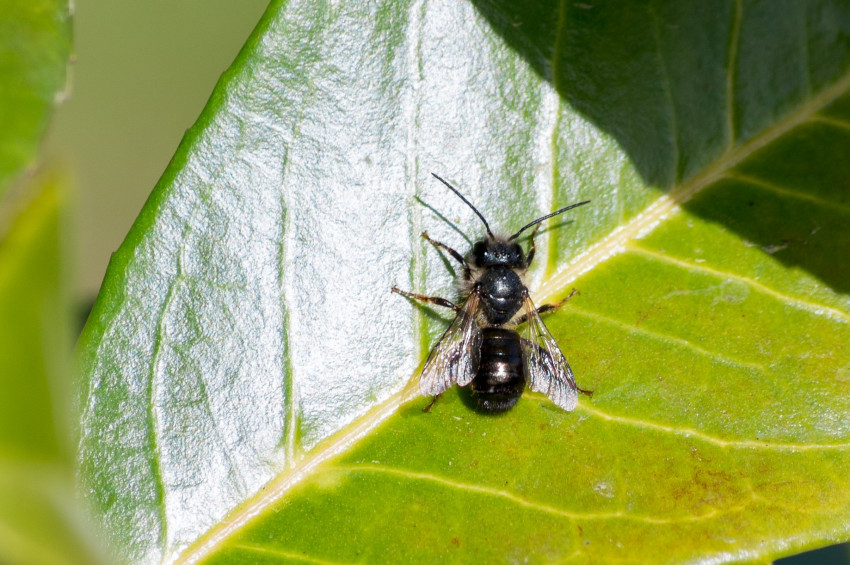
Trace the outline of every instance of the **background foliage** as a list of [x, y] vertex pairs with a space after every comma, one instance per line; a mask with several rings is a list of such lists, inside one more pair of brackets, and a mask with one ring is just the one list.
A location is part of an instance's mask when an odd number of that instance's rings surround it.
[[72, 393], [69, 370], [70, 337], [69, 277], [64, 240], [64, 214], [66, 195], [61, 175], [32, 175], [38, 145], [56, 101], [62, 99], [71, 40], [68, 7], [63, 1], [7, 1], [0, 12], [0, 196], [0, 327], [0, 563], [96, 563], [99, 554], [88, 534], [75, 503], [73, 417], [67, 402]]

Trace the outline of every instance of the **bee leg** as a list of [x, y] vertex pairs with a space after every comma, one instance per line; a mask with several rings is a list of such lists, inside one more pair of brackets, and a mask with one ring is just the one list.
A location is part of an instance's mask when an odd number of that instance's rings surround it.
[[470, 267], [464, 258], [460, 253], [444, 244], [435, 240], [431, 239], [427, 232], [422, 232], [421, 237], [433, 245], [436, 249], [443, 249], [447, 252], [463, 266], [465, 276], [469, 273]]
[[438, 249], [445, 249], [448, 254], [455, 258], [455, 260], [463, 266], [463, 274], [464, 278], [469, 279], [469, 265], [460, 253], [459, 253], [444, 243], [441, 243], [432, 239], [425, 230], [422, 234], [422, 239], [423, 239]]
[[429, 413], [431, 409], [438, 400], [441, 397], [442, 393], [433, 397], [432, 401], [423, 409], [423, 412], [428, 413]]
[[580, 393], [592, 398], [594, 391], [590, 390], [583, 389], [577, 386], [576, 385], [576, 390]]
[[427, 232], [422, 232], [421, 237], [439, 249], [441, 248], [448, 252], [451, 256], [464, 266], [465, 269], [469, 267], [462, 255], [453, 249], [442, 243], [435, 240], [431, 239]]
[[526, 268], [530, 267], [536, 251], [536, 246], [534, 240], [536, 234], [541, 225], [542, 224], [537, 224], [532, 231], [531, 235], [529, 237], [529, 241], [530, 245], [526, 260]]
[[[567, 302], [575, 295], [579, 293], [577, 289], [573, 288], [571, 292], [567, 297], [560, 301], [554, 304], [546, 304], [542, 305], [536, 309], [536, 314], [540, 315], [557, 309], [564, 305]], [[528, 321], [528, 315], [526, 314], [519, 318], [517, 322], [517, 326], [521, 324]]]
[[456, 313], [460, 311], [460, 307], [454, 304], [449, 300], [439, 297], [428, 296], [420, 294], [403, 291], [394, 286], [393, 286], [391, 290], [396, 293], [409, 298], [416, 300], [441, 306], [452, 309]]
[[555, 310], [561, 307], [567, 302], [575, 295], [579, 293], [577, 289], [573, 288], [568, 296], [562, 300], [554, 304], [546, 304], [541, 306], [537, 309], [537, 313], [540, 314]]

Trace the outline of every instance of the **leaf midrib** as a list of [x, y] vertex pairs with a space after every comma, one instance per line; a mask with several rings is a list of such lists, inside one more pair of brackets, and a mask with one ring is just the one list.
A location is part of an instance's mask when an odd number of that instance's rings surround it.
[[661, 196], [626, 224], [616, 228], [604, 238], [579, 255], [566, 267], [544, 282], [534, 294], [535, 302], [544, 302], [553, 298], [578, 277], [609, 258], [625, 250], [626, 242], [640, 237], [652, 230], [668, 216], [703, 190], [726, 176], [728, 172], [754, 153], [810, 119], [818, 111], [850, 90], [850, 72], [831, 86], [825, 89], [786, 117], [756, 136], [734, 149], [728, 150], [702, 172], [691, 177], [681, 184], [672, 188], [669, 193]]
[[[580, 276], [612, 257], [626, 250], [626, 243], [649, 232], [687, 201], [728, 174], [732, 169], [754, 153], [810, 119], [818, 111], [850, 90], [850, 72], [831, 86], [823, 90], [786, 117], [740, 146], [726, 151], [711, 165], [661, 196], [625, 225], [616, 228], [604, 238], [591, 246], [562, 270], [544, 282], [535, 294], [536, 302], [541, 303], [552, 298]], [[270, 481], [259, 493], [234, 510], [229, 516], [202, 536], [179, 556], [176, 562], [182, 564], [198, 563], [213, 553], [219, 545], [273, 504], [284, 497], [291, 488], [313, 473], [323, 462], [346, 451], [392, 415], [403, 405], [420, 396], [413, 377], [405, 388], [326, 440], [302, 460]], [[661, 432], [687, 436], [729, 448], [765, 448], [786, 450], [841, 449], [850, 448], [850, 442], [830, 444], [782, 443], [741, 440], [728, 440], [695, 430], [630, 419], [581, 406], [577, 410], [605, 419], [649, 427]]]
[[191, 564], [200, 562], [214, 551], [219, 544], [259, 515], [269, 506], [282, 498], [294, 486], [302, 481], [327, 460], [349, 449], [397, 411], [404, 404], [417, 398], [419, 394], [415, 381], [411, 380], [405, 388], [382, 403], [372, 408], [369, 412], [329, 438], [303, 459], [265, 485], [257, 495], [236, 509], [218, 525], [214, 527], [201, 537], [177, 558], [176, 564]]

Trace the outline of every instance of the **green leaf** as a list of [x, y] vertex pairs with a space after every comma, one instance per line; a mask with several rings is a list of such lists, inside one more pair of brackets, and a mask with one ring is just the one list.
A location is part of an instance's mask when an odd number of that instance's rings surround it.
[[72, 422], [68, 401], [71, 396], [68, 360], [70, 349], [70, 315], [67, 296], [67, 275], [60, 235], [65, 202], [56, 177], [39, 177], [35, 197], [17, 216], [0, 242], [0, 403], [0, 562], [62, 564], [97, 562], [96, 551], [75, 503]]
[[4, 192], [10, 180], [25, 166], [31, 164], [53, 108], [65, 86], [66, 72], [71, 45], [71, 23], [68, 3], [64, 0], [5, 0], [0, 15], [0, 196]]
[[[482, 562], [762, 560], [848, 538], [850, 439], [850, 315], [846, 178], [850, 178], [850, 15], [840, 1], [784, 5], [730, 1], [698, 5], [658, 1], [611, 7], [581, 3], [350, 3], [273, 3], [180, 148], [112, 264], [79, 348], [89, 382], [82, 423], [81, 478], [106, 528], [130, 561]], [[546, 321], [572, 363], [580, 385], [596, 392], [570, 414], [529, 393], [512, 412], [494, 419], [471, 410], [463, 393], [451, 391], [426, 415], [411, 377], [446, 322], [445, 314], [413, 306], [388, 292], [391, 284], [451, 297], [453, 265], [418, 238], [421, 231], [464, 252], [483, 227], [467, 207], [427, 174], [434, 170], [458, 185], [499, 231], [515, 230], [533, 218], [582, 198], [594, 202], [545, 227], [529, 283], [539, 303], [582, 292]]]

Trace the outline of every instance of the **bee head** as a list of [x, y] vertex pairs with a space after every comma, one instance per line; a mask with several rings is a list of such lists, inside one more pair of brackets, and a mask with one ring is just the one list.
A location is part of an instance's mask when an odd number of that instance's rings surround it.
[[484, 216], [455, 188], [449, 183], [434, 173], [431, 174], [458, 196], [464, 203], [468, 205], [484, 224], [487, 232], [487, 238], [476, 243], [473, 247], [471, 259], [474, 265], [480, 268], [503, 266], [511, 268], [526, 268], [525, 255], [520, 245], [514, 242], [524, 231], [550, 218], [572, 209], [586, 204], [591, 201], [583, 201], [560, 209], [554, 212], [534, 220], [523, 227], [513, 235], [506, 239], [494, 236]]
[[473, 245], [471, 260], [476, 267], [483, 268], [498, 266], [503, 266], [511, 268], [521, 268], [525, 266], [525, 260], [524, 253], [521, 247], [518, 243], [496, 238], [488, 237], [488, 238], [477, 242]]

